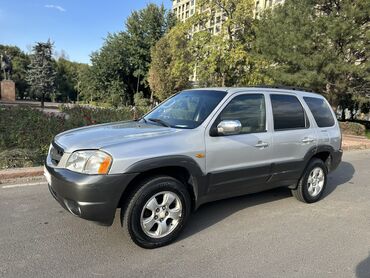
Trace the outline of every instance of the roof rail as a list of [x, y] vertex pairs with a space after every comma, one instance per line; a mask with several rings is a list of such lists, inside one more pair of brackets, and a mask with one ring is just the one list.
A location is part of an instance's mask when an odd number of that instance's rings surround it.
[[296, 91], [301, 91], [313, 93], [317, 93], [313, 90], [308, 88], [300, 87], [291, 86], [279, 85], [256, 85], [254, 86], [247, 86], [250, 87], [262, 88], [279, 89], [284, 89]]

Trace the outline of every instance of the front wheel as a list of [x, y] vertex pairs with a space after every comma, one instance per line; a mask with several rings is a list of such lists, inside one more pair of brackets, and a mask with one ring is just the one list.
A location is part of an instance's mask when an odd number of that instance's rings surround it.
[[121, 212], [122, 223], [126, 232], [136, 244], [144, 248], [154, 248], [163, 246], [172, 242], [179, 234], [183, 228], [190, 213], [191, 202], [190, 197], [185, 185], [179, 181], [171, 177], [165, 176], [159, 176], [150, 178], [142, 182], [137, 189], [131, 196], [128, 201], [126, 206]]
[[300, 180], [296, 189], [292, 190], [292, 194], [300, 201], [307, 203], [311, 203], [316, 202], [321, 198], [324, 191], [326, 187], [327, 181], [327, 168], [325, 164], [322, 160], [318, 159], [314, 159], [309, 162], [305, 172]]

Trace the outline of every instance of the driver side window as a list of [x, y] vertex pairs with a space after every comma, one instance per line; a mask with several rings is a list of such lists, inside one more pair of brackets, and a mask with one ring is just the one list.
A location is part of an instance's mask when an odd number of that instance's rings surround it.
[[244, 95], [240, 95], [233, 98], [220, 114], [216, 123], [216, 127], [221, 121], [228, 120], [239, 120], [242, 126], [240, 134], [257, 133], [266, 131], [266, 115], [265, 100], [264, 95], [260, 94], [246, 94]]

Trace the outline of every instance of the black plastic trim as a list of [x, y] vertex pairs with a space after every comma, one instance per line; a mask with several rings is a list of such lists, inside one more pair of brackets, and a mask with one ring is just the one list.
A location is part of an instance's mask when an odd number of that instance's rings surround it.
[[141, 173], [160, 168], [167, 167], [181, 167], [186, 169], [190, 174], [193, 179], [192, 185], [195, 198], [195, 204], [197, 208], [197, 206], [199, 197], [206, 193], [207, 189], [207, 184], [206, 177], [197, 162], [193, 159], [187, 156], [183, 155], [175, 155], [173, 156], [165, 156], [147, 159], [141, 161], [134, 164], [128, 168], [125, 172], [128, 173]]
[[78, 216], [84, 219], [94, 221], [102, 225], [110, 226], [113, 222], [117, 206], [122, 194], [128, 185], [138, 173], [111, 175], [89, 175], [76, 173], [66, 169], [56, 168], [45, 165], [45, 166], [51, 177], [51, 181], [49, 185], [50, 192], [57, 201], [68, 211], [70, 211], [67, 206], [68, 201], [73, 201], [80, 205], [81, 212]]

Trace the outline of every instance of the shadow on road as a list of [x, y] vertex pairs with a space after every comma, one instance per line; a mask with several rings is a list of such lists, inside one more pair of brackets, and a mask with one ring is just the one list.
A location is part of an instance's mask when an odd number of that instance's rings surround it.
[[290, 192], [287, 188], [278, 188], [273, 190], [268, 191], [229, 199], [218, 201], [206, 204], [200, 207], [191, 217], [184, 231], [180, 237], [180, 240], [188, 237], [212, 226], [213, 225], [235, 213], [246, 208], [255, 206], [266, 203], [284, 199], [292, 196]]
[[[278, 188], [276, 189], [260, 193], [243, 196], [210, 203], [202, 206], [193, 214], [179, 240], [186, 238], [203, 230], [206, 229], [239, 211], [244, 209], [262, 204], [284, 199], [292, 197], [290, 190], [286, 188]], [[355, 172], [355, 170], [351, 163], [346, 162], [342, 162], [335, 172], [329, 175], [328, 185], [323, 198], [325, 198], [333, 192], [334, 192], [337, 187], [342, 185], [351, 180]]]
[[348, 162], [343, 161], [338, 167], [335, 171], [329, 174], [327, 187], [323, 195], [323, 198], [325, 198], [333, 192], [337, 187], [342, 185], [350, 181], [353, 177], [355, 173], [355, 170], [352, 164]]
[[356, 277], [359, 278], [369, 278], [370, 276], [370, 251], [369, 253], [369, 257], [368, 257], [361, 262], [360, 262], [356, 268]]

